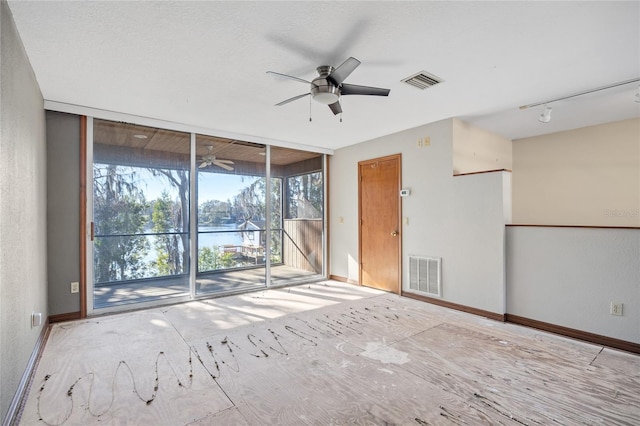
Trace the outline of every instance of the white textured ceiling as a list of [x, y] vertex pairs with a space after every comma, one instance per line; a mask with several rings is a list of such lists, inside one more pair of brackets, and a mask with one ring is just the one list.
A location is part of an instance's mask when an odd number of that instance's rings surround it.
[[[542, 107], [519, 111], [518, 106], [551, 99], [640, 76], [640, 2], [234, 2], [128, 2], [12, 1], [8, 2], [45, 99], [164, 120], [222, 131], [332, 149], [338, 148], [449, 117], [459, 117], [513, 139], [621, 119], [640, 116], [640, 104], [632, 102], [637, 84], [555, 103], [552, 123], [544, 125], [536, 121]], [[309, 122], [310, 104], [308, 97], [277, 108], [274, 104], [309, 90], [305, 84], [265, 74], [268, 69], [310, 80], [316, 76], [315, 67], [325, 64], [336, 66], [351, 55], [363, 62], [345, 82], [392, 89], [389, 97], [344, 96], [341, 101], [344, 112], [342, 124], [323, 104], [311, 104], [313, 122]], [[423, 91], [401, 83], [402, 79], [423, 69], [444, 79], [444, 83]]]

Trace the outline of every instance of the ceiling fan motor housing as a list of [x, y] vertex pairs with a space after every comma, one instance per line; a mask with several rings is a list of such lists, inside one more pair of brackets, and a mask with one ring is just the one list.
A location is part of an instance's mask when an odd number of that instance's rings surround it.
[[285, 100], [276, 104], [276, 106], [281, 106], [293, 101], [309, 96], [317, 102], [328, 106], [334, 115], [341, 114], [342, 110], [340, 103], [340, 98], [344, 95], [388, 96], [390, 91], [389, 89], [351, 84], [343, 84], [344, 80], [362, 63], [354, 57], [348, 57], [341, 65], [336, 68], [328, 65], [323, 65], [316, 68], [318, 75], [312, 82], [296, 77], [271, 71], [266, 72], [305, 83], [310, 85], [309, 92], [301, 94]]
[[324, 66], [317, 67], [317, 71], [319, 76], [312, 81], [311, 90], [312, 98], [316, 101], [322, 104], [329, 105], [337, 102], [340, 96], [340, 88], [327, 78], [333, 71], [334, 67], [326, 65]]

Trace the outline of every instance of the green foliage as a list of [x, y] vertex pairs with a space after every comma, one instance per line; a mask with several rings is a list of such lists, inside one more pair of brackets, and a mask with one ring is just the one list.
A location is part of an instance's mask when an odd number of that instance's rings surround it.
[[189, 227], [189, 172], [185, 169], [170, 169], [148, 168], [152, 176], [165, 178], [176, 197], [176, 201], [172, 201], [167, 191], [163, 191], [161, 198], [155, 201], [153, 212], [153, 229], [155, 233], [173, 233], [166, 235], [158, 235], [154, 244], [157, 255], [155, 265], [158, 275], [170, 275], [187, 273], [189, 262], [189, 237], [188, 233]]
[[[148, 172], [154, 176], [166, 179], [167, 188], [158, 199], [147, 202], [141, 189], [141, 182], [136, 175], [141, 169], [125, 166], [94, 164], [94, 221], [98, 225], [94, 260], [95, 282], [101, 283], [155, 276], [163, 276], [188, 273], [189, 259], [189, 174], [188, 170], [148, 168]], [[239, 229], [253, 233], [250, 227], [251, 222], [264, 230], [266, 226], [266, 179], [262, 177], [242, 176], [250, 181], [231, 201], [209, 200], [198, 206], [198, 225], [217, 226], [230, 223], [237, 223]], [[287, 206], [288, 218], [321, 218], [323, 206], [323, 184], [321, 171], [288, 178], [286, 188], [289, 201]], [[271, 205], [271, 260], [276, 263], [282, 261], [283, 179], [275, 177], [271, 181], [270, 201]], [[211, 271], [240, 266], [242, 262], [232, 253], [222, 251], [220, 247], [203, 247], [198, 254], [198, 272]], [[155, 250], [155, 261], [145, 264], [150, 249]], [[260, 232], [261, 238], [256, 244], [265, 245], [267, 236], [265, 232]]]
[[201, 272], [206, 271], [210, 271], [218, 269], [218, 255], [219, 251], [218, 247], [204, 247], [199, 250], [198, 259], [198, 271]]
[[149, 249], [149, 244], [145, 236], [136, 235], [142, 233], [147, 219], [144, 213], [148, 207], [144, 195], [135, 185], [136, 175], [131, 168], [112, 165], [94, 165], [94, 221], [97, 225], [95, 232], [97, 236], [94, 240], [94, 274], [96, 283], [100, 283], [139, 278], [143, 277], [147, 272], [147, 268], [143, 261]]
[[316, 219], [320, 219], [323, 215], [323, 181], [321, 172], [315, 172], [288, 178], [287, 182], [289, 203], [287, 207], [288, 214], [287, 218]]
[[234, 197], [234, 204], [233, 206], [234, 212], [238, 220], [245, 226], [250, 222], [255, 222], [264, 220], [265, 216], [265, 178], [259, 178], [241, 190], [239, 194]]
[[[237, 228], [247, 230], [250, 221], [257, 225], [265, 222], [266, 216], [266, 178], [259, 178], [246, 187], [235, 197], [233, 206], [234, 212], [240, 223]], [[271, 178], [271, 225], [272, 229], [277, 230], [282, 227], [282, 200], [281, 196], [282, 190], [282, 178]], [[279, 232], [273, 231], [271, 237], [271, 249], [272, 255], [279, 254], [282, 247], [281, 238]], [[263, 245], [265, 244], [264, 237], [265, 233], [261, 233], [262, 237], [260, 242], [255, 242]]]
[[173, 275], [183, 273], [184, 269], [182, 262], [182, 253], [184, 249], [182, 245], [181, 235], [175, 234], [165, 234], [175, 231], [180, 228], [182, 212], [181, 205], [171, 200], [167, 191], [163, 191], [160, 198], [153, 202], [152, 218], [153, 226], [153, 232], [161, 235], [156, 235], [154, 246], [157, 254], [157, 258], [154, 265], [159, 275]]
[[231, 203], [217, 200], [210, 200], [201, 204], [198, 209], [198, 224], [204, 226], [212, 226], [224, 224], [235, 220], [235, 215], [232, 214], [232, 207]]
[[200, 272], [213, 271], [228, 268], [235, 266], [234, 253], [225, 253], [220, 251], [219, 247], [215, 246], [213, 247], [204, 247], [199, 250], [198, 259], [198, 271]]

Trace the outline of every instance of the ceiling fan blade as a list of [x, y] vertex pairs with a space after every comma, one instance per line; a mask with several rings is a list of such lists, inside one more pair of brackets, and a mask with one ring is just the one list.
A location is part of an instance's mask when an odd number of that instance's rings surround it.
[[340, 105], [339, 101], [336, 101], [335, 103], [328, 105], [331, 110], [334, 114], [335, 115], [342, 113], [341, 105]]
[[234, 164], [234, 161], [230, 160], [218, 159], [216, 161], [221, 163], [230, 164]]
[[339, 85], [359, 66], [361, 62], [355, 58], [349, 57], [327, 77], [335, 83], [333, 84]]
[[341, 95], [367, 95], [384, 96], [388, 96], [390, 92], [390, 89], [379, 88], [375, 87], [365, 86], [349, 84], [343, 84], [341, 87]]
[[199, 168], [203, 168], [208, 166], [210, 164], [206, 162], [202, 162], [199, 166]]
[[311, 94], [310, 93], [306, 93], [304, 94], [298, 95], [294, 97], [287, 99], [277, 104], [276, 105], [276, 106], [280, 106], [284, 105], [288, 103], [296, 100], [307, 96]]
[[217, 166], [228, 171], [232, 171], [234, 170], [233, 167], [230, 166], [226, 164], [222, 163], [218, 160], [217, 160], [213, 163]]
[[318, 87], [315, 83], [296, 77], [284, 74], [271, 71], [267, 71], [268, 74], [272, 74], [286, 78], [297, 80], [297, 81], [316, 86], [317, 87]]

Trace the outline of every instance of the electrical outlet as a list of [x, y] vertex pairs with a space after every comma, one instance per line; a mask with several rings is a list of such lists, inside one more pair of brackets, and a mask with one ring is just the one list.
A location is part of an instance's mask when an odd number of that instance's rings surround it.
[[78, 293], [79, 291], [79, 282], [71, 282], [71, 293]]
[[31, 327], [37, 327], [41, 325], [42, 325], [42, 313], [36, 312], [35, 312], [31, 314]]
[[429, 138], [428, 136], [424, 138], [424, 146], [430, 146], [430, 136]]
[[610, 307], [610, 313], [611, 315], [622, 316], [623, 314], [623, 303], [619, 302], [611, 302]]

